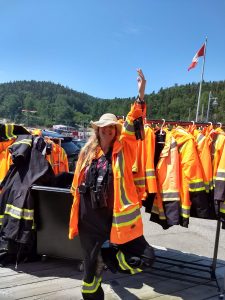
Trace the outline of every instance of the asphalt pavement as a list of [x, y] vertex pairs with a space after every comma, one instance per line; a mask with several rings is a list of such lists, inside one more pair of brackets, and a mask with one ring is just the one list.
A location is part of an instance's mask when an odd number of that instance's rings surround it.
[[[144, 212], [144, 209], [142, 209], [142, 214], [144, 226], [144, 233], [145, 237], [150, 244], [175, 250], [181, 251], [185, 253], [195, 254], [212, 258], [214, 254], [215, 238], [216, 238], [217, 220], [209, 220], [194, 218], [190, 218], [188, 229], [177, 225], [165, 230], [159, 225], [151, 221], [149, 221], [150, 215]], [[219, 243], [217, 259], [225, 260], [225, 230], [220, 228]]]

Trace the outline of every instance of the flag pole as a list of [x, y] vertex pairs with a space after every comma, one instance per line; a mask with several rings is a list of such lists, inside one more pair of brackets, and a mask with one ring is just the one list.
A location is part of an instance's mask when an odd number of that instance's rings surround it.
[[207, 38], [206, 36], [205, 45], [204, 52], [204, 56], [202, 68], [201, 78], [199, 90], [198, 99], [197, 105], [196, 116], [196, 122], [198, 121], [199, 109], [200, 103], [201, 93], [202, 85], [204, 74], [205, 59], [206, 55], [206, 54]]

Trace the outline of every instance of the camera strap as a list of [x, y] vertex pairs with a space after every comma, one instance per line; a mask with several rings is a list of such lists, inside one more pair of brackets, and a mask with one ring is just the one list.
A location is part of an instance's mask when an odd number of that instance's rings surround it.
[[97, 174], [96, 186], [96, 190], [100, 190], [98, 189], [103, 186], [103, 184], [107, 183], [108, 175], [109, 162], [108, 161], [106, 157], [107, 156], [104, 156], [100, 157], [98, 162], [97, 169], [98, 169], [97, 172], [98, 176]]
[[89, 187], [94, 188], [92, 189], [97, 190], [104, 184], [108, 184], [109, 176], [112, 176], [112, 165], [111, 161], [112, 151], [111, 151], [105, 155], [102, 155], [98, 160], [96, 159], [93, 160], [87, 173], [86, 180], [86, 186]]

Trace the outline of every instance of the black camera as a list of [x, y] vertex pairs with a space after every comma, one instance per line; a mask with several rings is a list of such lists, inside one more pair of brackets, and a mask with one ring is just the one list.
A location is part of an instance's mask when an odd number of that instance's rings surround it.
[[139, 140], [144, 140], [145, 135], [144, 132], [144, 128], [143, 119], [144, 118], [140, 117], [138, 118], [133, 121], [134, 125], [134, 130], [137, 141], [138, 140], [141, 139]]
[[85, 184], [81, 184], [78, 188], [79, 193], [81, 194], [85, 194], [87, 191], [87, 186]]
[[105, 187], [105, 185], [100, 185], [102, 186], [98, 186], [95, 191], [93, 188], [90, 188], [91, 200], [91, 204], [93, 209], [101, 208], [106, 207], [107, 207], [107, 195]]

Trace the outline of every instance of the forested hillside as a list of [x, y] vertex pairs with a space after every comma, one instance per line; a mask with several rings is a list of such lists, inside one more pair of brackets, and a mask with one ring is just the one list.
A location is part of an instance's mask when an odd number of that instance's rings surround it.
[[[17, 81], [13, 82], [0, 84], [0, 118], [5, 118], [15, 123], [23, 123], [30, 126], [43, 126], [50, 127], [54, 124], [61, 124], [73, 126], [76, 124], [88, 124], [91, 119], [95, 119], [105, 112], [111, 112], [117, 115], [125, 115], [129, 110], [131, 104], [134, 100], [134, 96], [128, 99], [101, 99], [93, 97], [84, 93], [77, 92], [61, 85], [49, 82], [27, 81]], [[170, 88], [162, 89], [157, 93], [153, 92], [145, 97], [147, 104], [147, 119], [162, 119], [180, 121], [195, 120], [198, 94], [199, 88], [199, 84], [193, 83], [180, 86], [176, 85]], [[202, 86], [202, 94], [199, 111], [200, 118], [205, 122], [208, 105], [209, 93], [211, 91], [213, 97], [217, 97], [217, 101], [211, 100], [209, 115], [209, 121], [225, 123], [225, 81], [217, 82], [204, 82]]]

